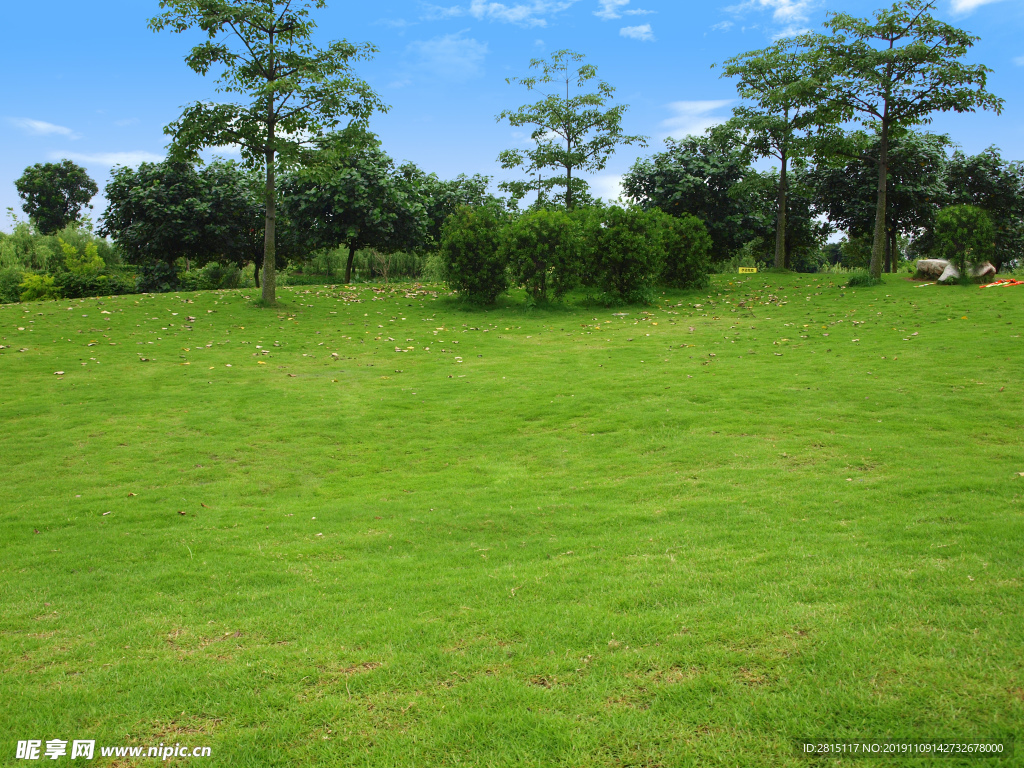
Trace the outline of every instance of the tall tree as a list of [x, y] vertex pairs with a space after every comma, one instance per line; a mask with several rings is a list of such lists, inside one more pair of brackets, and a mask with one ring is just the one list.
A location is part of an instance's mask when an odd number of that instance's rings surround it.
[[979, 38], [929, 15], [935, 0], [903, 0], [875, 13], [873, 19], [862, 19], [843, 13], [830, 13], [825, 25], [832, 35], [817, 35], [805, 39], [829, 68], [827, 123], [834, 123], [834, 113], [872, 129], [878, 135], [877, 154], [864, 154], [876, 165], [877, 177], [871, 272], [876, 278], [881, 274], [886, 246], [886, 199], [890, 140], [912, 126], [929, 123], [937, 111], [972, 112], [982, 108], [1001, 112], [1003, 101], [985, 90], [989, 68], [979, 64], [966, 64], [961, 60]]
[[[531, 139], [537, 145], [531, 150], [515, 149], [504, 150], [498, 157], [504, 169], [523, 168], [530, 177], [527, 181], [501, 182], [499, 188], [510, 193], [516, 202], [532, 190], [543, 196], [558, 188], [564, 188], [565, 208], [572, 210], [576, 196], [586, 193], [587, 184], [573, 172], [601, 172], [618, 146], [635, 144], [646, 147], [646, 136], [623, 134], [621, 123], [627, 105], [606, 106], [616, 90], [605, 81], [597, 81], [595, 93], [579, 92], [598, 76], [596, 66], [583, 63], [585, 55], [564, 49], [553, 53], [549, 60], [532, 59], [529, 66], [540, 71], [538, 76], [506, 79], [507, 83], [524, 85], [529, 91], [550, 89], [539, 102], [499, 113], [497, 120], [507, 119], [512, 127], [532, 126]], [[544, 179], [543, 173], [550, 168], [555, 174]]]
[[736, 77], [737, 92], [748, 103], [736, 108], [731, 123], [746, 134], [748, 145], [756, 157], [773, 157], [779, 160], [780, 166], [777, 188], [775, 240], [775, 268], [784, 269], [786, 262], [788, 167], [790, 160], [804, 156], [809, 148], [808, 128], [822, 120], [820, 99], [821, 79], [817, 58], [792, 39], [786, 39], [764, 49], [742, 54], [724, 61], [723, 76]]
[[22, 208], [42, 234], [53, 234], [71, 223], [80, 221], [83, 207], [92, 207], [89, 203], [98, 190], [95, 181], [89, 177], [85, 169], [66, 159], [58, 163], [36, 164], [25, 169], [23, 175], [15, 181], [17, 192], [24, 202]]
[[262, 299], [267, 305], [276, 302], [275, 249], [276, 197], [276, 172], [278, 164], [288, 165], [299, 162], [313, 140], [339, 125], [346, 116], [351, 122], [365, 122], [375, 110], [387, 111], [375, 92], [352, 71], [352, 62], [370, 57], [377, 49], [369, 44], [354, 45], [344, 40], [331, 42], [326, 48], [316, 48], [311, 41], [315, 25], [309, 10], [325, 8], [326, 0], [161, 0], [160, 7], [167, 12], [150, 20], [153, 31], [168, 29], [179, 34], [197, 26], [209, 39], [193, 48], [185, 60], [189, 67], [204, 76], [215, 66], [222, 68], [217, 91], [242, 95], [246, 103], [221, 103], [197, 102], [187, 108], [179, 119], [164, 129], [173, 138], [169, 149], [176, 158], [194, 160], [202, 148], [237, 144], [246, 163], [265, 170], [265, 212]]
[[755, 208], [748, 204], [749, 185], [743, 183], [753, 174], [750, 164], [750, 153], [739, 134], [730, 126], [716, 126], [701, 136], [688, 136], [680, 140], [667, 138], [665, 151], [637, 161], [623, 179], [623, 188], [627, 197], [644, 209], [657, 208], [676, 217], [688, 212], [700, 219], [705, 225], [713, 243], [711, 257], [714, 262], [726, 260], [764, 228]]

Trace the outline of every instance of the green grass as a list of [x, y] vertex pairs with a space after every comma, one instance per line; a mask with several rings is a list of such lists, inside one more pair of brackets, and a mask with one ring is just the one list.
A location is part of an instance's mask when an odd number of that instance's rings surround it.
[[924, 286], [891, 277], [880, 287], [842, 290], [840, 275], [718, 276], [707, 293], [666, 293], [654, 307], [609, 309], [582, 304], [531, 311], [513, 297], [489, 311], [466, 309], [437, 287], [281, 288], [281, 309], [257, 309], [251, 290], [0, 306], [3, 433], [0, 439], [0, 709], [5, 727], [0, 762], [13, 764], [17, 739], [95, 739], [98, 745], [183, 744], [213, 748], [205, 766], [769, 766], [826, 764], [795, 755], [796, 737], [974, 739], [1021, 733], [1024, 720], [1024, 517], [1023, 290]]

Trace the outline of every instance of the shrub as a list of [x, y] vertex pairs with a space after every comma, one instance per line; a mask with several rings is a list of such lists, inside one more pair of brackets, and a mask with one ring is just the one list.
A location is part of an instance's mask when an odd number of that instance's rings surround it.
[[173, 266], [163, 261], [146, 263], [138, 268], [136, 290], [142, 293], [157, 293], [174, 291], [179, 289], [180, 283], [179, 275]]
[[882, 284], [882, 280], [873, 276], [868, 270], [858, 269], [851, 273], [847, 281], [847, 287], [869, 287]]
[[956, 205], [945, 208], [937, 213], [933, 230], [936, 255], [953, 263], [959, 270], [962, 276], [967, 277], [971, 266], [986, 261], [992, 253], [995, 237], [994, 227], [987, 213], [978, 207], [967, 205]]
[[709, 273], [711, 269], [710, 259], [712, 241], [703, 222], [695, 216], [685, 213], [678, 217], [671, 216], [656, 209], [650, 212], [659, 228], [663, 258], [661, 281], [668, 286], [685, 289], [694, 288], [706, 288], [710, 283]]
[[79, 273], [70, 271], [57, 274], [54, 279], [62, 297], [70, 299], [98, 296], [127, 294], [135, 292], [135, 284], [134, 280], [116, 273], [111, 274]]
[[182, 273], [178, 277], [181, 291], [193, 291], [227, 289], [238, 288], [241, 282], [241, 270], [233, 264], [222, 265], [216, 262], [212, 262], [199, 269], [192, 270]]
[[29, 273], [25, 275], [23, 280], [19, 287], [21, 291], [19, 299], [23, 302], [60, 298], [60, 290], [55, 284], [52, 276]]
[[20, 299], [21, 290], [20, 285], [25, 280], [25, 275], [22, 270], [15, 268], [7, 268], [5, 269], [0, 269], [0, 303], [17, 303]]
[[440, 252], [443, 260], [444, 276], [450, 287], [474, 303], [490, 304], [509, 287], [509, 280], [506, 259], [500, 247], [501, 224], [492, 211], [483, 207], [461, 207], [446, 222], [442, 230]]
[[647, 303], [653, 296], [653, 289], [662, 267], [660, 231], [656, 216], [637, 209], [625, 209], [613, 206], [606, 208], [594, 208], [580, 216], [584, 219], [584, 245], [586, 257], [592, 275], [587, 282], [599, 289], [611, 300], [629, 303]]
[[549, 285], [555, 297], [559, 299], [579, 284], [582, 271], [582, 247], [580, 226], [572, 217], [562, 211], [541, 209], [527, 214], [506, 226], [502, 234], [501, 249], [508, 262], [512, 280], [525, 288], [533, 301], [546, 301]]

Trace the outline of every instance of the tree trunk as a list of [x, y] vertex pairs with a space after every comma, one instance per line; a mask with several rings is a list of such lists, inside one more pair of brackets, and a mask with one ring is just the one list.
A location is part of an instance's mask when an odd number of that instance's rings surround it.
[[567, 176], [566, 203], [566, 210], [572, 210], [572, 191], [571, 187], [572, 173], [572, 166], [566, 166]]
[[269, 149], [266, 154], [267, 169], [266, 174], [266, 215], [262, 289], [262, 299], [265, 305], [272, 305], [276, 303], [276, 256], [275, 237], [276, 215], [275, 172], [274, 166], [275, 158], [274, 149]]
[[346, 267], [344, 283], [348, 285], [351, 281], [353, 266], [354, 256], [356, 252], [357, 248], [354, 243], [349, 249], [348, 257]]
[[260, 275], [262, 268], [262, 261], [258, 262], [259, 263], [254, 262], [254, 274], [255, 286], [258, 290], [261, 286]]
[[892, 240], [891, 235], [887, 230], [886, 236], [885, 251], [884, 272], [888, 273], [892, 273], [892, 251], [891, 246]]
[[786, 265], [786, 245], [785, 240], [787, 221], [787, 155], [783, 150], [780, 154], [781, 158], [780, 178], [777, 205], [777, 218], [775, 252], [775, 269], [784, 269]]
[[887, 236], [886, 222], [887, 202], [888, 139], [888, 126], [887, 121], [883, 120], [880, 141], [880, 149], [878, 161], [878, 175], [876, 213], [870, 269], [871, 275], [876, 278], [880, 278], [885, 255]]

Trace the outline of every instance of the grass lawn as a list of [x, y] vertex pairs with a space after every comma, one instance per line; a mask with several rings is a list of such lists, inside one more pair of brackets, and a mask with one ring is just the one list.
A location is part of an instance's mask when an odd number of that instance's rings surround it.
[[[487, 311], [464, 308], [436, 286], [282, 288], [280, 310], [256, 309], [249, 290], [0, 306], [0, 467], [0, 715], [0, 764], [14, 763], [18, 740], [95, 739], [97, 765], [148, 765], [154, 760], [100, 757], [100, 746], [209, 745], [211, 758], [165, 762], [225, 766], [807, 766], [838, 762], [797, 756], [796, 738], [984, 739], [1024, 733], [1024, 288], [923, 287], [891, 275], [883, 287], [842, 290], [839, 275], [717, 276], [709, 292], [667, 293], [652, 307], [527, 309], [516, 296]], [[978, 765], [974, 760], [879, 760], [870, 765]], [[1024, 765], [1021, 753], [991, 764]]]

